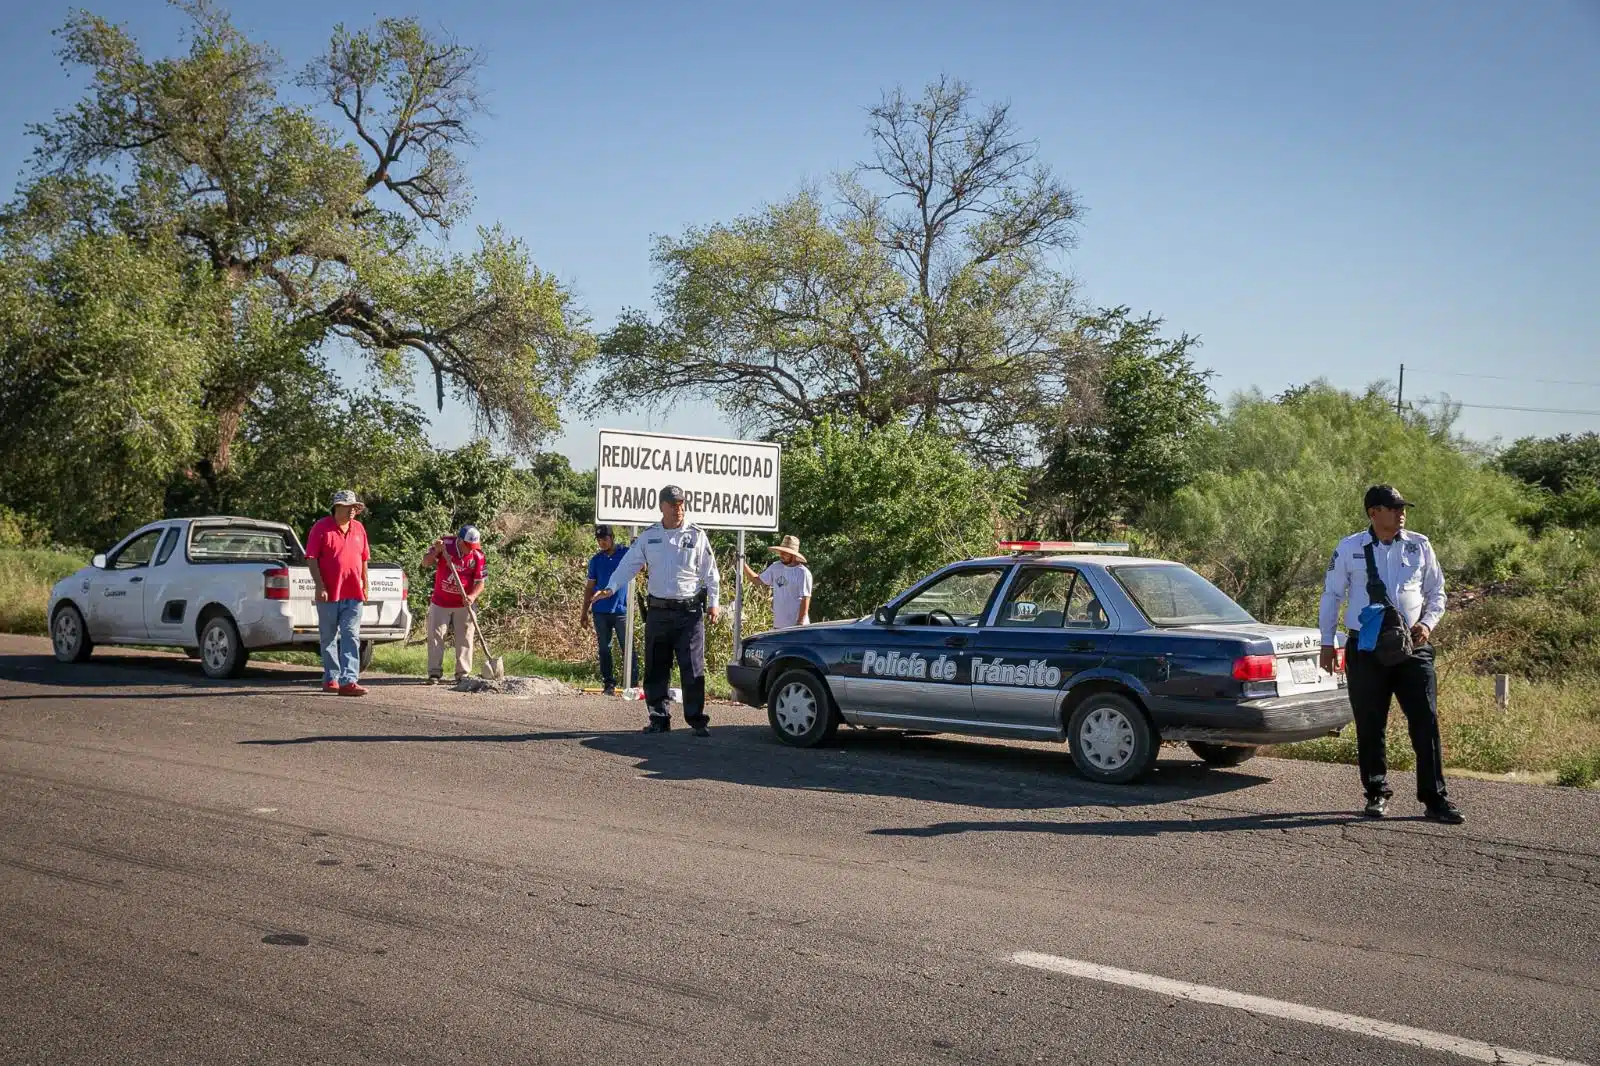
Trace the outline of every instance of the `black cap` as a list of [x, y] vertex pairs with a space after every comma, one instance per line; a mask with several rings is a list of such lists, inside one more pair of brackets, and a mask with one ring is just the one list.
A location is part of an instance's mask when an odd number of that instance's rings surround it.
[[1414, 506], [1411, 502], [1405, 499], [1392, 485], [1382, 484], [1372, 486], [1366, 491], [1364, 507], [1368, 509], [1375, 507], [1382, 507], [1396, 509], [1402, 509]]
[[597, 524], [594, 529], [594, 535], [596, 539], [605, 538], [614, 538], [612, 527], [606, 524]]
[[683, 488], [670, 484], [663, 487], [660, 492], [659, 496], [660, 502], [684, 502], [686, 498]]

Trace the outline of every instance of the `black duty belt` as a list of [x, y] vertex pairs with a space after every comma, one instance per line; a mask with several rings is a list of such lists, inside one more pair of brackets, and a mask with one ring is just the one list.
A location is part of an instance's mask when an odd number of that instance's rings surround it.
[[652, 595], [648, 595], [646, 601], [649, 608], [658, 609], [692, 611], [702, 609], [703, 597], [686, 598], [682, 599], [659, 597]]

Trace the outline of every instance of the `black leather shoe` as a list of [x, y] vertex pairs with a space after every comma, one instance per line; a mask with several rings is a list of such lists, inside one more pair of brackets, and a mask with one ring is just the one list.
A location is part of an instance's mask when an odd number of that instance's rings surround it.
[[1424, 816], [1427, 820], [1449, 825], [1458, 825], [1463, 824], [1465, 820], [1464, 816], [1458, 808], [1447, 799], [1438, 803], [1426, 806]]
[[670, 731], [670, 723], [662, 720], [652, 719], [647, 726], [643, 728], [642, 733], [664, 733]]
[[1387, 810], [1388, 797], [1379, 795], [1377, 796], [1369, 797], [1363, 810], [1363, 815], [1370, 818], [1384, 818]]
[[696, 737], [709, 737], [709, 728], [704, 725], [696, 725], [692, 727], [692, 735]]
[[615, 696], [616, 692], [615, 686], [610, 685], [606, 685], [603, 689], [602, 695], [607, 696]]

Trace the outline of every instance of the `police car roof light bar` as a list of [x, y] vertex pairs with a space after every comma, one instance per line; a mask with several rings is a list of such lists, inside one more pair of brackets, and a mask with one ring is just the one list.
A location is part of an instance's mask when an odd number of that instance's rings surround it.
[[1049, 541], [998, 541], [999, 548], [1014, 554], [1049, 554], [1083, 552], [1128, 552], [1131, 546], [1126, 542]]

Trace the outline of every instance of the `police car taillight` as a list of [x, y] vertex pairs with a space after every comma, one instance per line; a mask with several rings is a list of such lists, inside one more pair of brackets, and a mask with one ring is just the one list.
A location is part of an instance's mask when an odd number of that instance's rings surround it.
[[1128, 552], [1131, 546], [1126, 542], [1049, 541], [998, 541], [1000, 550], [1018, 554], [1041, 553], [1097, 552]]
[[290, 600], [290, 577], [288, 569], [280, 567], [264, 571], [264, 595], [267, 600]]
[[1276, 661], [1272, 655], [1246, 655], [1234, 661], [1232, 675], [1235, 680], [1247, 682], [1254, 681], [1270, 681], [1276, 678]]

